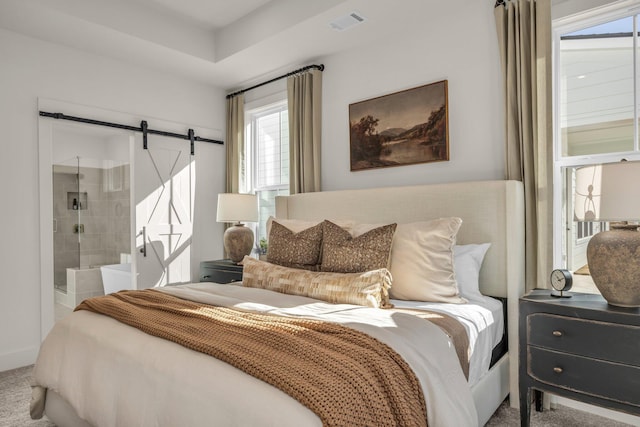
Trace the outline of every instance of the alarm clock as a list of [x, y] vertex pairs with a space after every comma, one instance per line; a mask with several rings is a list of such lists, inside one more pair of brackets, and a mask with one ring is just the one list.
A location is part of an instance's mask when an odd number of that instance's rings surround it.
[[571, 297], [571, 295], [564, 295], [563, 292], [571, 290], [573, 279], [572, 275], [570, 271], [565, 269], [556, 269], [551, 272], [550, 279], [551, 285], [554, 290], [560, 292], [560, 295], [552, 293], [551, 295], [555, 297]]

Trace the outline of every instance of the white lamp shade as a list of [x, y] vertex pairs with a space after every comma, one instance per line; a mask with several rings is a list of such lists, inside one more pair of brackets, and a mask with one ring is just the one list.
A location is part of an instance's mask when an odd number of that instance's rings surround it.
[[228, 222], [233, 223], [245, 221], [248, 222], [258, 222], [258, 203], [256, 195], [231, 193], [222, 193], [218, 194], [217, 213], [217, 222]]
[[600, 210], [601, 178], [602, 165], [596, 165], [594, 166], [589, 166], [576, 169], [575, 176], [574, 203], [574, 221], [594, 221]]
[[621, 162], [579, 168], [576, 172], [576, 186], [574, 206], [575, 219], [579, 221], [635, 221], [640, 220], [640, 162]]

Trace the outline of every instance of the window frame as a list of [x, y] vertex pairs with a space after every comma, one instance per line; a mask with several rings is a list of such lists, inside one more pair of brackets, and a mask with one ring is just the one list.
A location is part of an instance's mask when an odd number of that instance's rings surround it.
[[[569, 168], [597, 164], [618, 162], [624, 159], [631, 161], [640, 161], [640, 130], [639, 126], [640, 114], [640, 51], [638, 31], [640, 31], [640, 0], [629, 0], [589, 10], [581, 13], [554, 20], [552, 26], [552, 46], [553, 64], [552, 68], [553, 136], [553, 207], [553, 246], [553, 265], [557, 267], [564, 267], [568, 265], [566, 244], [568, 240], [567, 232], [571, 230], [567, 213], [567, 201], [569, 196], [566, 176], [564, 170]], [[634, 87], [634, 147], [632, 151], [569, 156], [563, 156], [562, 151], [562, 142], [560, 122], [560, 98], [561, 80], [560, 37], [564, 34], [624, 18], [630, 16], [635, 16], [633, 31], [633, 51], [635, 55], [633, 63]]]
[[[257, 118], [270, 114], [277, 111], [281, 113], [288, 110], [288, 102], [286, 90], [248, 103], [244, 105], [245, 123], [245, 192], [259, 195], [260, 192], [274, 191], [286, 193], [288, 195], [290, 191], [290, 186], [287, 178], [286, 184], [258, 186], [256, 169], [258, 164], [258, 153], [256, 148], [258, 135], [254, 131]], [[255, 246], [259, 247], [259, 242], [263, 231], [259, 222], [253, 224], [255, 242]]]

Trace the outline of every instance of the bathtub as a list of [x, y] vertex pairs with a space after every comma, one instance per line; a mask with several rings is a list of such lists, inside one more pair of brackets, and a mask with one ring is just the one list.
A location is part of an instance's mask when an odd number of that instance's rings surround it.
[[131, 263], [119, 264], [105, 265], [100, 267], [105, 295], [123, 290], [128, 290], [132, 289], [131, 270]]

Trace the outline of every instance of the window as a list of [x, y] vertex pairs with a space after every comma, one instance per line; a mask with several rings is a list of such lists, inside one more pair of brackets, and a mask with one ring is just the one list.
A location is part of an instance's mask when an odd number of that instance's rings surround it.
[[581, 239], [588, 238], [599, 232], [604, 230], [605, 223], [601, 222], [587, 221], [577, 221], [576, 224], [577, 226], [575, 239], [577, 244]]
[[246, 181], [250, 187], [248, 192], [253, 192], [258, 196], [259, 212], [259, 220], [255, 234], [257, 241], [266, 237], [266, 222], [270, 215], [275, 215], [275, 196], [289, 194], [289, 143], [288, 110], [286, 100], [246, 111], [246, 124], [247, 156]]
[[636, 138], [635, 113], [635, 71], [634, 26], [635, 16], [628, 16], [560, 35], [559, 46], [559, 61], [560, 135], [562, 156], [574, 156], [633, 151]]
[[590, 12], [554, 21], [554, 37], [555, 109], [554, 204], [563, 208], [554, 210], [554, 265], [566, 267], [571, 270], [578, 270], [586, 264], [586, 246], [591, 236], [609, 227], [606, 222], [577, 221], [573, 212], [580, 209], [580, 197], [582, 189], [576, 188], [576, 171], [582, 166], [620, 161], [621, 159], [640, 160], [638, 120], [640, 99], [640, 63], [638, 30], [640, 26], [640, 15], [634, 15], [629, 5], [640, 3], [636, 1], [619, 3]]

